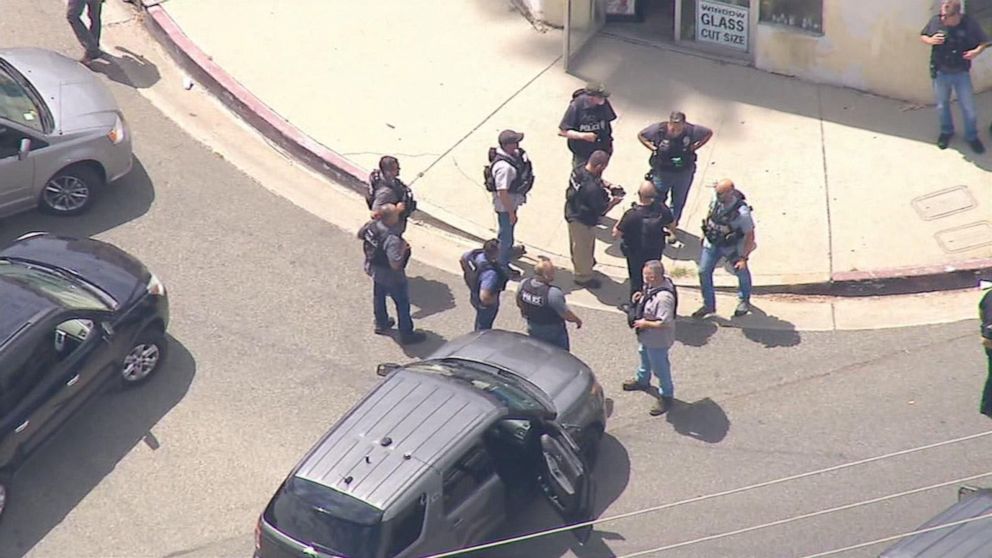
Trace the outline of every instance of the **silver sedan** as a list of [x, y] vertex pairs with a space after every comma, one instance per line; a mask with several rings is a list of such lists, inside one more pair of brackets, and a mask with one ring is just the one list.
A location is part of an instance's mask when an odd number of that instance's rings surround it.
[[76, 61], [54, 52], [35, 48], [0, 49], [0, 217], [37, 207], [56, 214], [69, 215], [80, 213], [89, 206], [99, 188], [124, 176], [132, 168], [132, 150], [130, 133], [123, 115], [108, 88], [89, 70]]

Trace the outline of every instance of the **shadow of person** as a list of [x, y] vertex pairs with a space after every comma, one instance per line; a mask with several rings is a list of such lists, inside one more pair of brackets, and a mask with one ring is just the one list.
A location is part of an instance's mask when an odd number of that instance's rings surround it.
[[675, 336], [677, 341], [685, 345], [695, 347], [700, 347], [706, 345], [719, 328], [717, 324], [709, 320], [698, 320], [690, 318], [680, 318], [677, 322], [675, 330]]
[[718, 443], [726, 437], [730, 427], [729, 419], [721, 407], [708, 397], [692, 403], [676, 400], [673, 406], [666, 414], [666, 419], [679, 434], [708, 443]]
[[601, 217], [599, 226], [593, 227], [593, 234], [596, 239], [600, 241], [611, 245], [618, 244], [619, 240], [614, 238], [612, 234], [613, 228], [617, 221], [615, 219], [607, 217]]
[[123, 47], [117, 47], [115, 49], [125, 54], [121, 56], [116, 56], [106, 51], [102, 56], [93, 62], [90, 67], [93, 71], [103, 74], [109, 79], [118, 83], [138, 89], [148, 88], [157, 83], [161, 78], [160, 72], [155, 64], [151, 62], [142, 55]]
[[453, 294], [449, 286], [442, 282], [418, 276], [409, 277], [409, 291], [412, 304], [418, 308], [411, 314], [414, 319], [422, 319], [437, 313], [454, 308], [455, 302]]
[[182, 343], [169, 336], [168, 355], [161, 368], [144, 384], [126, 389], [113, 390], [95, 397], [84, 405], [17, 473], [11, 484], [9, 505], [0, 524], [0, 538], [4, 543], [3, 556], [22, 556], [40, 541], [72, 511], [118, 464], [138, 444], [144, 441], [153, 451], [172, 442], [168, 439], [158, 440], [151, 431], [159, 421], [185, 397], [196, 375], [196, 361]]
[[[611, 540], [623, 540], [623, 536], [615, 532], [597, 529], [595, 527], [584, 545], [569, 531], [499, 547], [486, 551], [485, 556], [492, 558], [516, 558], [524, 556], [558, 557], [570, 552], [581, 558], [599, 558], [616, 556], [606, 543]], [[624, 446], [615, 438], [607, 432], [601, 442], [598, 459], [591, 475], [595, 484], [594, 515], [598, 518], [625, 490], [630, 478], [630, 458]], [[511, 517], [497, 532], [493, 539], [498, 540], [536, 531], [556, 528], [563, 524], [562, 518], [556, 513], [542, 496], [536, 496], [532, 504]]]
[[[426, 336], [425, 340], [415, 344], [409, 345], [399, 345], [405, 355], [412, 358], [422, 359], [431, 354], [439, 348], [446, 342], [445, 338], [431, 331], [421, 330], [417, 330], [423, 332]], [[399, 344], [399, 334], [397, 330], [391, 329], [389, 335]]]
[[676, 233], [676, 239], [682, 244], [678, 247], [667, 244], [665, 245], [664, 255], [675, 261], [690, 261], [698, 263], [701, 255], [701, 237], [679, 229]]
[[752, 304], [751, 312], [747, 315], [730, 319], [727, 324], [741, 329], [745, 337], [752, 341], [762, 344], [765, 348], [784, 347], [792, 347], [801, 343], [801, 336], [792, 323], [766, 313]]

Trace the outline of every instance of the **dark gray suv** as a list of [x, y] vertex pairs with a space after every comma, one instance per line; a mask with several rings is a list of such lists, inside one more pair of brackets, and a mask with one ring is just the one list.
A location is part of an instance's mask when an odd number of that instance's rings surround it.
[[[320, 557], [393, 558], [421, 556], [483, 543], [507, 516], [542, 492], [567, 524], [592, 519], [593, 501], [589, 464], [603, 435], [606, 419], [603, 391], [588, 366], [567, 352], [527, 336], [500, 330], [471, 333], [447, 343], [426, 360], [407, 365], [380, 365], [378, 373], [386, 377], [317, 443], [284, 481], [260, 517], [256, 534], [256, 558]], [[579, 537], [587, 536], [589, 529], [575, 530]]]

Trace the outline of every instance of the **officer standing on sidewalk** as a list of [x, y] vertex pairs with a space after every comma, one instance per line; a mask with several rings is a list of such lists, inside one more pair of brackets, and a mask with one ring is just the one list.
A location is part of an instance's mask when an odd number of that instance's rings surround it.
[[601, 283], [593, 276], [595, 241], [594, 229], [598, 224], [601, 217], [623, 200], [623, 192], [619, 189], [612, 189], [612, 185], [602, 179], [602, 175], [609, 162], [610, 155], [603, 151], [595, 151], [589, 158], [585, 165], [574, 169], [571, 175], [566, 194], [564, 213], [568, 226], [570, 250], [574, 273], [574, 280], [577, 285], [594, 289], [600, 287]]
[[414, 330], [410, 309], [409, 286], [405, 270], [411, 254], [410, 245], [403, 239], [400, 227], [400, 211], [395, 205], [389, 204], [380, 208], [380, 218], [369, 221], [358, 231], [358, 238], [362, 240], [365, 257], [365, 271], [373, 279], [373, 297], [374, 333], [383, 335], [397, 322], [388, 316], [386, 304], [386, 296], [392, 298], [396, 308], [401, 344], [406, 345], [423, 341], [427, 337], [421, 332]]
[[[671, 113], [668, 122], [658, 122], [643, 129], [638, 135], [639, 141], [652, 152], [649, 160], [651, 180], [659, 192], [659, 201], [671, 206], [676, 228], [680, 221], [692, 183], [696, 169], [696, 151], [709, 141], [713, 134], [711, 130], [701, 125], [688, 123], [684, 113], [676, 111]], [[674, 233], [668, 241], [674, 243], [676, 239]], [[667, 201], [671, 194], [671, 202]]]
[[565, 321], [575, 323], [577, 328], [581, 328], [583, 322], [567, 305], [564, 293], [561, 289], [553, 284], [556, 268], [549, 258], [540, 256], [535, 268], [535, 275], [521, 282], [516, 299], [517, 305], [526, 321], [529, 335], [566, 350], [571, 349]]
[[754, 226], [751, 214], [751, 209], [742, 193], [736, 190], [733, 181], [724, 178], [717, 183], [707, 218], [703, 222], [704, 240], [698, 270], [704, 305], [693, 313], [691, 317], [699, 319], [715, 312], [715, 292], [713, 282], [713, 273], [720, 260], [725, 259], [732, 264], [739, 283], [738, 297], [739, 302], [733, 316], [742, 316], [750, 312], [751, 276], [748, 264], [749, 255], [756, 248]]
[[380, 158], [378, 169], [371, 171], [369, 178], [369, 189], [366, 196], [367, 205], [372, 212], [372, 217], [375, 218], [384, 206], [390, 204], [395, 205], [400, 213], [399, 229], [405, 233], [409, 216], [415, 211], [417, 206], [411, 190], [399, 177], [400, 167], [398, 160], [392, 156], [387, 155]]
[[629, 325], [635, 330], [639, 344], [640, 365], [633, 379], [625, 381], [622, 385], [623, 391], [651, 391], [651, 378], [652, 372], [658, 379], [660, 385], [656, 402], [649, 412], [653, 416], [662, 415], [670, 409], [674, 401], [674, 387], [672, 379], [669, 352], [675, 340], [675, 322], [678, 300], [676, 287], [671, 279], [667, 277], [662, 263], [656, 259], [644, 264], [643, 272], [644, 290], [635, 294], [634, 301], [636, 305], [628, 316]]
[[500, 246], [500, 241], [496, 239], [490, 239], [485, 242], [482, 248], [469, 251], [462, 255], [460, 262], [464, 279], [470, 291], [470, 303], [476, 311], [476, 316], [474, 324], [474, 331], [486, 330], [491, 329], [499, 310], [499, 298], [501, 293], [506, 287], [508, 277], [504, 267], [498, 261]]
[[497, 215], [499, 248], [498, 262], [507, 269], [512, 279], [520, 278], [521, 272], [509, 265], [514, 251], [514, 231], [518, 216], [517, 213], [520, 206], [526, 203], [526, 196], [533, 186], [534, 178], [532, 165], [526, 153], [519, 145], [525, 134], [510, 130], [503, 130], [498, 137], [499, 148], [490, 148], [488, 156], [489, 165], [484, 175], [487, 190], [492, 192], [494, 208]]
[[620, 247], [627, 263], [631, 297], [642, 289], [642, 271], [644, 262], [661, 259], [665, 241], [666, 228], [673, 228], [674, 220], [671, 211], [664, 203], [657, 201], [657, 191], [651, 181], [645, 180], [638, 191], [638, 202], [625, 212], [613, 229], [613, 237], [621, 239]]
[[[101, 24], [101, 12], [103, 0], [67, 0], [66, 17], [78, 41], [85, 49], [84, 55], [79, 60], [83, 65], [88, 65], [103, 54], [100, 48]], [[84, 24], [81, 18], [85, 8], [89, 22], [89, 28]]]
[[559, 125], [559, 136], [567, 138], [567, 145], [572, 154], [572, 168], [577, 168], [585, 164], [594, 151], [603, 151], [611, 155], [613, 151], [612, 122], [618, 118], [608, 99], [609, 93], [604, 84], [589, 84], [585, 88], [575, 91], [571, 101]]
[[985, 385], [980, 410], [981, 413], [992, 419], [992, 281], [990, 281], [987, 289], [979, 305], [979, 313], [981, 321], [981, 331], [982, 341], [988, 362], [988, 376]]

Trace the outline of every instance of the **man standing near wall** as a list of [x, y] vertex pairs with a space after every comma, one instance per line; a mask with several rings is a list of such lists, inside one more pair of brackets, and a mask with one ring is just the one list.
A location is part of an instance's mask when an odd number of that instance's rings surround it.
[[567, 138], [568, 147], [572, 154], [572, 168], [582, 167], [595, 151], [603, 151], [608, 155], [613, 153], [612, 122], [618, 118], [608, 99], [609, 93], [604, 84], [589, 84], [584, 88], [574, 92], [570, 103], [560, 123], [558, 135]]
[[942, 0], [939, 15], [934, 16], [921, 31], [921, 42], [931, 46], [930, 73], [933, 80], [937, 110], [940, 122], [940, 133], [936, 145], [941, 149], [946, 149], [955, 130], [950, 107], [951, 91], [955, 93], [960, 104], [965, 130], [965, 139], [975, 153], [980, 154], [986, 150], [977, 133], [977, 116], [970, 70], [972, 61], [986, 49], [990, 40], [977, 21], [963, 13], [960, 0]]

